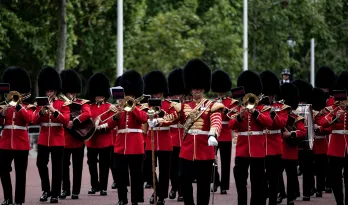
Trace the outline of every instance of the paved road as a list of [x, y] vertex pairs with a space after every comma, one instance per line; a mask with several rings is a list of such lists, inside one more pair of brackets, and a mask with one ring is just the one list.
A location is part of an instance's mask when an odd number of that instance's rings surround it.
[[[83, 174], [82, 188], [79, 200], [74, 200], [68, 199], [64, 200], [60, 200], [60, 204], [88, 205], [96, 204], [103, 205], [109, 205], [117, 203], [117, 191], [109, 189], [108, 192], [108, 196], [98, 196], [100, 195], [91, 196], [86, 194], [90, 187], [88, 167], [86, 161], [86, 156], [85, 159]], [[32, 151], [30, 153], [28, 169], [27, 176], [27, 183], [26, 204], [30, 205], [35, 204], [47, 204], [45, 203], [40, 203], [38, 198], [42, 195], [39, 175], [36, 166], [36, 153]], [[231, 177], [231, 188], [228, 193], [228, 195], [219, 195], [219, 189], [215, 196], [215, 205], [237, 205], [236, 192], [233, 175]], [[310, 205], [334, 205], [335, 203], [332, 194], [324, 194], [323, 198], [317, 198], [313, 197], [310, 202], [304, 202], [300, 200], [295, 202], [295, 204]], [[148, 202], [150, 197], [152, 193], [152, 189], [145, 189], [145, 204], [149, 204]], [[169, 205], [176, 205], [183, 204], [183, 202], [178, 202], [174, 200], [167, 199], [166, 204]], [[110, 173], [109, 188], [112, 182]], [[2, 189], [1, 191], [0, 199], [3, 200]], [[14, 177], [12, 177], [13, 182], [14, 181]], [[250, 193], [250, 186], [249, 189], [249, 195]], [[301, 177], [299, 181], [302, 181]]]

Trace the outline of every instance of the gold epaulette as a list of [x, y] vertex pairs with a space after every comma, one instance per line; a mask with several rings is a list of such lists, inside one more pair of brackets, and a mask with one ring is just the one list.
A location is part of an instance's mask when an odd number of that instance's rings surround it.
[[313, 117], [315, 118], [320, 112], [315, 110], [313, 110]]
[[169, 109], [173, 108], [177, 111], [175, 112], [180, 112], [181, 110], [181, 103], [173, 102], [171, 102]]
[[327, 106], [329, 107], [325, 107], [325, 111], [326, 110], [331, 113], [332, 113], [334, 109], [333, 110], [332, 106]]
[[272, 109], [271, 108], [270, 106], [265, 106], [267, 105], [263, 106], [263, 110], [262, 108], [261, 112], [264, 112]]
[[232, 105], [239, 102], [239, 101], [235, 99], [231, 99], [231, 104], [229, 105]]
[[77, 99], [81, 101], [80, 104], [82, 105], [86, 103], [89, 103], [90, 101], [91, 100], [81, 99]]
[[[213, 104], [212, 102], [211, 110], [210, 108], [211, 112], [215, 112], [221, 109], [222, 111], [225, 107], [222, 103], [214, 102]], [[209, 102], [209, 101], [210, 100], [206, 101]]]
[[295, 119], [295, 123], [299, 121], [303, 120], [305, 119], [301, 116], [297, 116], [296, 121]]

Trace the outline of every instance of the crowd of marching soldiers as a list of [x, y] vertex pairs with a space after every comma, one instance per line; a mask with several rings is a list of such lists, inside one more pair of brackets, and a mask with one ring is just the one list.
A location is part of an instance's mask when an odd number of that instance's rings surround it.
[[[97, 72], [88, 81], [86, 99], [76, 98], [82, 91], [82, 84], [78, 72], [66, 69], [59, 74], [53, 67], [46, 67], [41, 70], [38, 77], [39, 96], [48, 96], [48, 105], [42, 105], [25, 96], [32, 91], [30, 77], [25, 69], [18, 67], [9, 67], [3, 72], [2, 81], [10, 85], [10, 90], [20, 93], [19, 99], [10, 98], [5, 105], [0, 105], [1, 118], [0, 122], [3, 126], [2, 136], [0, 140], [0, 176], [4, 194], [3, 205], [24, 203], [29, 144], [27, 124], [35, 124], [41, 127], [38, 139], [38, 154], [36, 163], [41, 180], [42, 194], [39, 201], [54, 203], [69, 196], [73, 199], [78, 199], [80, 194], [84, 152], [86, 146], [91, 188], [87, 194], [107, 195], [110, 168], [114, 182], [111, 186], [118, 191], [118, 205], [128, 204], [127, 192], [130, 185], [131, 204], [144, 203], [144, 187], [154, 189], [149, 203], [163, 205], [167, 198], [183, 201], [185, 205], [195, 205], [192, 184], [195, 180], [197, 184], [196, 205], [209, 205], [210, 193], [220, 189], [220, 194], [226, 194], [230, 188], [231, 155], [233, 138], [237, 137], [233, 172], [238, 198], [238, 205], [247, 205], [247, 182], [250, 171], [251, 194], [250, 205], [280, 204], [285, 198], [290, 205], [300, 196], [298, 177], [300, 172], [303, 176], [303, 201], [309, 201], [312, 196], [322, 197], [323, 192], [333, 193], [338, 205], [345, 204], [342, 183], [342, 170], [348, 166], [346, 158], [348, 132], [346, 128], [348, 77], [348, 71], [337, 76], [329, 67], [322, 67], [317, 71], [315, 88], [303, 80], [298, 80], [280, 83], [277, 75], [270, 71], [264, 71], [259, 74], [249, 71], [242, 72], [237, 79], [237, 87], [232, 89], [232, 81], [228, 73], [221, 70], [211, 71], [208, 65], [199, 59], [193, 59], [182, 68], [175, 69], [166, 77], [161, 71], [155, 70], [142, 76], [135, 70], [129, 70], [117, 79], [114, 85], [123, 88], [125, 96], [133, 100], [134, 106], [125, 107], [109, 103], [111, 85], [107, 75]], [[90, 120], [94, 129], [93, 134], [87, 139], [80, 140], [71, 130], [88, 129]], [[159, 109], [155, 113], [149, 114], [153, 109], [149, 102], [140, 102], [145, 93], [153, 99], [160, 99]], [[15, 197], [13, 199], [10, 173], [13, 160], [16, 173]], [[213, 101], [203, 95], [211, 90], [217, 95]], [[52, 178], [50, 183], [48, 165], [50, 158], [52, 165]], [[70, 181], [69, 169], [71, 162], [73, 170], [72, 185]], [[72, 103], [78, 105], [78, 114], [73, 112]], [[215, 160], [221, 159], [220, 174]], [[157, 174], [153, 169], [154, 165], [159, 169]], [[283, 176], [288, 180], [285, 188]]]

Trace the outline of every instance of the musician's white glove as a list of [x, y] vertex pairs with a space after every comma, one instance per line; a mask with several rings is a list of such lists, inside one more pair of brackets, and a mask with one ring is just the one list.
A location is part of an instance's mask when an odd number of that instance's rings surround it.
[[106, 123], [99, 125], [97, 129], [99, 130], [105, 128], [109, 127], [108, 126], [108, 124]]
[[218, 146], [218, 142], [216, 138], [214, 137], [216, 136], [209, 135], [208, 141], [208, 145], [211, 146]]
[[159, 124], [158, 123], [157, 119], [152, 119], [154, 120], [148, 119], [148, 124], [150, 129], [151, 128], [155, 127]]

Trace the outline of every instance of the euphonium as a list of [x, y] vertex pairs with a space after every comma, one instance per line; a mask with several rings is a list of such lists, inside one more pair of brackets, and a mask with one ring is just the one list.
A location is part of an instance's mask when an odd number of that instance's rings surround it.
[[243, 97], [243, 105], [248, 109], [252, 109], [256, 107], [258, 105], [259, 99], [255, 94], [249, 93], [247, 94]]
[[5, 108], [7, 106], [15, 106], [22, 102], [24, 100], [30, 97], [30, 95], [21, 95], [19, 92], [15, 91], [10, 91], [7, 96], [6, 100], [2, 102], [0, 102], [0, 108]]

